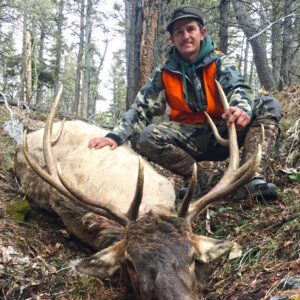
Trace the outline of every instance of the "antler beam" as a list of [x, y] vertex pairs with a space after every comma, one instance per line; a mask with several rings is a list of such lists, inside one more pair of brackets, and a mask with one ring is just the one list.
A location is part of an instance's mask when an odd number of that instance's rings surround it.
[[[236, 129], [234, 124], [228, 127], [228, 135], [229, 137], [228, 142], [230, 155], [229, 156], [229, 165], [220, 181], [207, 194], [200, 198], [190, 205], [188, 210], [185, 210], [186, 214], [181, 214], [191, 223], [207, 206], [216, 201], [221, 199], [230, 194], [238, 188], [248, 182], [250, 178], [254, 175], [255, 171], [260, 163], [262, 149], [261, 151], [262, 140], [260, 142], [258, 146], [257, 151], [243, 166], [239, 167], [239, 150], [238, 146]], [[225, 95], [220, 84], [216, 81], [217, 85], [224, 109], [227, 110], [229, 106]], [[227, 141], [221, 138], [218, 133], [217, 141], [219, 139], [221, 144], [226, 145]], [[262, 129], [261, 139], [264, 137], [263, 128]], [[209, 123], [213, 123], [208, 116]], [[217, 130], [213, 129], [214, 133]], [[214, 128], [215, 126], [210, 125]]]
[[54, 154], [53, 156], [51, 137], [52, 139], [52, 129], [54, 120], [62, 94], [62, 87], [61, 87], [52, 107], [49, 116], [48, 116], [44, 133], [43, 144], [43, 151], [48, 173], [41, 168], [34, 160], [29, 153], [27, 143], [27, 136], [26, 131], [24, 134], [23, 145], [22, 149], [25, 157], [31, 167], [40, 177], [66, 197], [73, 201], [77, 201], [88, 207], [95, 213], [118, 222], [120, 225], [125, 226], [133, 218], [137, 217], [140, 204], [143, 192], [143, 169], [141, 160], [139, 163], [139, 171], [137, 183], [137, 189], [133, 203], [128, 213], [129, 217], [119, 211], [115, 207], [111, 208], [94, 199], [91, 199], [75, 188], [74, 186], [70, 185], [69, 181], [65, 180], [59, 169]]

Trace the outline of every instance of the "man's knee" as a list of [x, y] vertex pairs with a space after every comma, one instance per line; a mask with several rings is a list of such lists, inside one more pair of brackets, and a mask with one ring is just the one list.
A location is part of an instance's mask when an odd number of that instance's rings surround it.
[[254, 109], [254, 119], [260, 120], [261, 119], [272, 119], [276, 121], [277, 123], [280, 121], [281, 117], [281, 106], [278, 100], [270, 96], [266, 96], [264, 95], [259, 98], [256, 105]]
[[171, 149], [173, 143], [166, 134], [165, 134], [156, 126], [152, 124], [151, 124], [141, 131], [138, 141], [137, 141], [139, 149], [139, 152], [143, 155], [149, 158], [154, 160], [167, 150]]
[[146, 148], [149, 144], [150, 140], [153, 136], [153, 125], [149, 125], [140, 132], [137, 142], [140, 149]]
[[153, 156], [159, 155], [159, 149], [162, 148], [158, 145], [159, 143], [159, 133], [155, 129], [155, 125], [151, 124], [141, 131], [141, 132], [137, 141], [139, 152], [143, 155], [149, 158]]

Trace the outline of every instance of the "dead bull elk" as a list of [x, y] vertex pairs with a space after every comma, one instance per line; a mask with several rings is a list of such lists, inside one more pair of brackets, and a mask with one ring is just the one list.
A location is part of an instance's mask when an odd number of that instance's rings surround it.
[[[130, 280], [136, 299], [182, 299], [187, 300], [198, 299], [197, 283], [195, 268], [196, 259], [206, 263], [220, 256], [233, 247], [234, 242], [217, 240], [192, 233], [191, 223], [211, 203], [225, 197], [247, 181], [253, 174], [260, 160], [261, 152], [260, 144], [256, 155], [244, 165], [239, 168], [239, 154], [234, 124], [228, 128], [229, 137], [230, 159], [228, 169], [215, 187], [205, 195], [190, 204], [192, 190], [196, 180], [196, 167], [194, 170], [189, 191], [175, 215], [174, 210], [175, 193], [173, 188], [167, 179], [158, 174], [146, 161], [138, 164], [138, 155], [124, 145], [113, 151], [108, 149], [88, 150], [87, 143], [91, 137], [105, 134], [95, 127], [78, 121], [70, 121], [65, 123], [60, 139], [56, 144], [51, 141], [53, 130], [58, 131], [58, 124], [52, 125], [61, 94], [60, 90], [47, 121], [45, 131], [41, 130], [24, 137], [23, 151], [18, 151], [16, 161], [16, 171], [21, 181], [23, 189], [34, 201], [37, 205], [54, 210], [62, 219], [68, 230], [100, 252], [79, 262], [76, 268], [81, 272], [105, 279], [111, 276], [121, 267]], [[222, 96], [224, 108], [228, 106], [226, 98], [220, 86], [219, 91]], [[38, 175], [33, 173], [28, 164]], [[50, 188], [49, 183], [55, 190]]]

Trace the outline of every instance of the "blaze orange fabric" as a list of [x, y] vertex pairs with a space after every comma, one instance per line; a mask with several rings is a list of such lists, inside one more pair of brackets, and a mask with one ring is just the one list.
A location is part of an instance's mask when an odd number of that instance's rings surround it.
[[[191, 124], [198, 123], [202, 123], [206, 122], [206, 118], [203, 112], [193, 112], [188, 106], [184, 97], [184, 87], [181, 74], [177, 74], [167, 70], [163, 70], [162, 74], [162, 78], [166, 93], [167, 101], [170, 107], [170, 120], [180, 122]], [[203, 78], [204, 86], [207, 102], [207, 107], [206, 111], [212, 118], [216, 120], [221, 118], [222, 113], [224, 112], [219, 95], [215, 82], [216, 68], [216, 62], [214, 61], [203, 68]]]

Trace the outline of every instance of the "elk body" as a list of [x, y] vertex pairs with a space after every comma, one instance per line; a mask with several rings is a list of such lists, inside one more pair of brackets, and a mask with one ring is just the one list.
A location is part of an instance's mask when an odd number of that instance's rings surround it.
[[[82, 260], [77, 266], [78, 271], [105, 279], [111, 276], [121, 267], [127, 274], [137, 300], [165, 300], [169, 299], [192, 300], [199, 299], [195, 271], [195, 259], [206, 263], [220, 256], [233, 247], [234, 243], [227, 241], [221, 241], [193, 234], [191, 226], [192, 221], [211, 203], [227, 195], [244, 183], [252, 176], [260, 159], [260, 146], [256, 155], [244, 165], [238, 169], [238, 150], [234, 126], [229, 127], [230, 164], [222, 179], [208, 194], [190, 204], [192, 189], [195, 184], [195, 168], [190, 190], [176, 213], [174, 209], [175, 194], [172, 185], [167, 179], [160, 175], [145, 161], [139, 163], [138, 156], [128, 147], [124, 145], [113, 151], [107, 149], [89, 150], [87, 145], [90, 138], [104, 135], [101, 129], [78, 121], [66, 122], [58, 142], [52, 147], [52, 132], [57, 133], [59, 126], [53, 122], [60, 96], [58, 96], [47, 121], [46, 129], [31, 133], [24, 141], [23, 152], [19, 150], [16, 157], [16, 172], [20, 179], [24, 193], [28, 194], [38, 206], [55, 211], [61, 218], [69, 231], [96, 249], [97, 253], [91, 257]], [[50, 187], [45, 181], [55, 188]]]
[[[138, 156], [130, 147], [125, 145], [113, 151], [106, 148], [100, 150], [88, 150], [88, 142], [92, 137], [106, 135], [106, 130], [80, 121], [69, 121], [64, 124], [60, 140], [53, 148], [53, 153], [71, 184], [75, 185], [89, 197], [93, 199], [98, 199], [103, 203], [112, 207], [116, 207], [121, 213], [126, 213], [133, 199], [137, 180]], [[15, 169], [21, 183], [22, 191], [30, 197], [36, 206], [47, 210], [56, 212], [62, 219], [70, 232], [78, 236], [86, 242], [97, 248], [97, 242], [94, 238], [89, 242], [89, 234], [81, 234], [83, 219], [86, 224], [92, 222], [94, 215], [85, 213], [85, 209], [79, 204], [65, 198], [38, 176], [27, 163], [22, 151], [18, 149], [16, 157]], [[141, 215], [151, 210], [154, 212], [169, 211], [173, 208], [175, 199], [174, 189], [170, 181], [156, 172], [148, 162], [144, 161], [144, 195], [140, 210]], [[44, 128], [28, 135], [28, 150], [42, 168], [46, 168], [43, 151], [43, 142]], [[53, 133], [58, 133], [61, 123], [55, 123], [53, 127]], [[83, 212], [77, 215], [79, 211]]]

